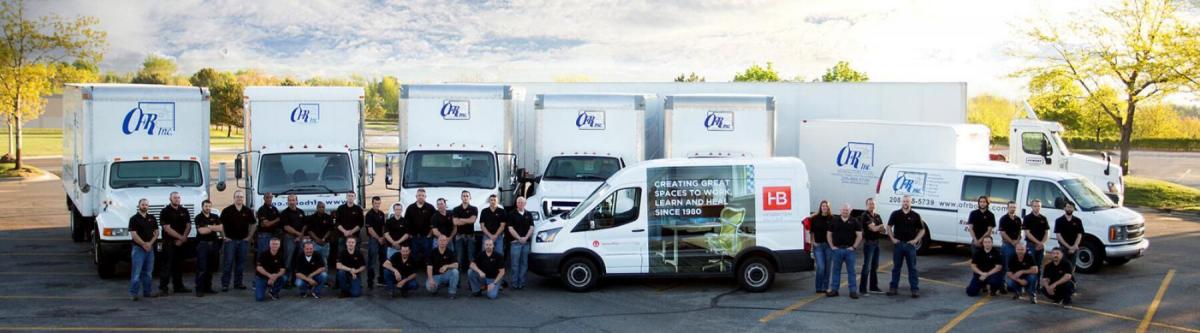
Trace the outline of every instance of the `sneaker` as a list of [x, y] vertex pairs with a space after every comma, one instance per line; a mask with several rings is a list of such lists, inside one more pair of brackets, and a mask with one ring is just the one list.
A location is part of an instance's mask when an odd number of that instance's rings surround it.
[[919, 292], [915, 291], [912, 291], [911, 296], [913, 298], [919, 298], [920, 296]]
[[826, 297], [838, 297], [839, 295], [840, 294], [836, 291], [831, 291], [826, 293]]
[[271, 300], [278, 300], [278, 295], [277, 295], [274, 293], [269, 292], [267, 293]]
[[1072, 301], [1069, 297], [1068, 299], [1064, 299], [1062, 302], [1062, 306], [1064, 306], [1064, 307], [1072, 305], [1073, 302]]
[[480, 291], [476, 291], [472, 293], [473, 298], [474, 297], [480, 297], [482, 296], [482, 292]]
[[857, 293], [852, 292], [849, 296], [852, 299], [857, 299], [859, 298], [859, 294]]
[[450, 300], [452, 300], [456, 299], [456, 295], [454, 294], [450, 294], [449, 297]]
[[320, 299], [320, 297], [317, 293], [313, 292], [309, 294], [313, 299]]
[[881, 294], [885, 294], [883, 293], [885, 292], [877, 288], [873, 289], [871, 289], [870, 288], [869, 293]]
[[886, 292], [887, 297], [888, 296], [895, 296], [899, 293], [895, 290], [897, 289], [888, 289], [890, 290]]
[[1030, 303], [1036, 305], [1037, 303], [1037, 298], [1036, 294], [1031, 294], [1030, 297]]
[[1014, 292], [1012, 298], [1014, 300], [1019, 300], [1021, 295], [1021, 292], [1017, 291], [1018, 292]]

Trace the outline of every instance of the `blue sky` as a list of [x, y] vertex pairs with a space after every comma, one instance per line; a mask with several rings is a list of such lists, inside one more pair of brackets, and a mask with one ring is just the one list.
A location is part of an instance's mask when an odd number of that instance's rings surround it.
[[1022, 97], [1023, 81], [1006, 76], [1023, 64], [1004, 52], [1022, 44], [1017, 32], [1027, 19], [1043, 17], [1057, 21], [1078, 14], [1088, 1], [1049, 2], [1029, 0], [999, 1], [759, 1], [755, 0], [645, 1], [303, 1], [69, 1], [30, 1], [34, 14], [91, 15], [100, 19], [100, 28], [108, 32], [109, 45], [102, 67], [107, 70], [134, 71], [149, 52], [174, 58], [186, 74], [206, 66], [229, 70], [252, 67], [274, 75], [299, 77], [363, 75], [367, 76], [394, 75], [407, 82], [482, 81], [550, 81], [558, 77], [587, 77], [594, 81], [668, 81], [681, 72], [694, 71], [712, 81], [726, 81], [751, 64], [772, 61], [783, 76], [812, 79], [840, 59], [869, 74], [873, 81], [968, 81], [970, 93], [993, 92], [1012, 97]]

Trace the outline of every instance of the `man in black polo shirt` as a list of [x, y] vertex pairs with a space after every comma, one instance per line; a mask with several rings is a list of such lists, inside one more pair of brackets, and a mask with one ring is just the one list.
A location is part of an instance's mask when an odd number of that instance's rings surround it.
[[459, 283], [459, 275], [457, 259], [453, 250], [449, 249], [449, 240], [446, 236], [441, 236], [437, 239], [438, 245], [430, 254], [426, 267], [427, 279], [426, 284], [426, 288], [431, 294], [436, 295], [440, 286], [446, 285], [451, 300], [455, 298]]
[[[403, 245], [409, 245], [411, 251], [414, 247], [412, 234], [410, 226], [411, 222], [402, 215], [404, 206], [400, 203], [396, 203], [392, 205], [393, 214], [385, 222], [383, 237], [386, 248], [386, 258], [390, 259], [395, 253], [398, 253]], [[410, 252], [410, 255], [420, 258], [417, 254]]]
[[129, 290], [130, 297], [134, 301], [139, 301], [139, 293], [146, 298], [154, 297], [151, 287], [154, 262], [154, 246], [158, 238], [159, 226], [157, 219], [148, 213], [149, 203], [147, 199], [143, 198], [138, 201], [138, 213], [131, 216], [127, 227], [132, 240], [131, 263], [131, 274]]
[[[430, 219], [435, 244], [438, 237], [445, 237], [453, 241], [457, 235], [458, 232], [453, 219], [447, 210], [447, 204], [445, 199], [441, 198], [436, 200], [437, 204], [437, 209]], [[453, 245], [451, 245], [451, 249], [453, 249]]]
[[416, 194], [416, 198], [415, 202], [407, 207], [403, 215], [411, 227], [409, 231], [413, 243], [411, 247], [414, 256], [422, 259], [427, 257], [429, 253], [435, 245], [436, 239], [431, 233], [431, 220], [436, 210], [433, 205], [426, 202], [426, 192], [424, 188], [419, 188]]
[[328, 274], [327, 273], [326, 261], [322, 255], [316, 251], [316, 244], [311, 241], [305, 241], [302, 245], [302, 252], [293, 259], [292, 265], [295, 270], [293, 274], [295, 281], [295, 286], [300, 289], [300, 297], [312, 296], [315, 300], [320, 298], [321, 291], [327, 281]]
[[1076, 207], [1073, 203], [1068, 201], [1065, 205], [1064, 210], [1064, 215], [1056, 219], [1054, 229], [1058, 243], [1064, 251], [1064, 259], [1069, 262], [1073, 267], [1076, 263], [1075, 258], [1081, 244], [1084, 231], [1081, 219], [1073, 215]]
[[1017, 206], [1016, 202], [1011, 201], [1006, 204], [1006, 214], [1000, 217], [998, 222], [1002, 243], [1001, 252], [1006, 272], [1010, 271], [1007, 268], [1009, 262], [1014, 255], [1022, 237], [1022, 222], [1020, 217], [1016, 212]]
[[257, 230], [257, 234], [255, 246], [257, 251], [261, 252], [268, 247], [270, 239], [281, 237], [282, 228], [280, 214], [279, 210], [273, 205], [273, 193], [267, 193], [263, 195], [263, 201], [256, 212], [259, 224]]
[[483, 239], [483, 251], [475, 256], [475, 260], [471, 264], [468, 276], [469, 284], [474, 296], [479, 297], [485, 292], [489, 299], [497, 299], [500, 288], [500, 284], [505, 274], [505, 260], [503, 254], [499, 253], [495, 251], [494, 241], [490, 239]]
[[972, 256], [970, 267], [972, 272], [972, 277], [966, 288], [966, 294], [971, 297], [979, 296], [983, 287], [987, 287], [989, 293], [994, 297], [1003, 285], [1003, 278], [1002, 255], [993, 247], [993, 240], [990, 235], [986, 235], [979, 239], [981, 246]]
[[986, 235], [991, 235], [996, 223], [995, 215], [989, 210], [990, 200], [987, 196], [981, 196], [977, 198], [977, 209], [970, 212], [968, 219], [968, 224], [971, 228], [972, 244], [972, 253], [976, 252], [981, 248], [980, 239]]
[[489, 206], [480, 213], [480, 221], [482, 225], [482, 231], [484, 235], [484, 239], [491, 239], [495, 245], [495, 251], [502, 255], [504, 254], [504, 234], [507, 227], [507, 214], [504, 209], [498, 206], [498, 199], [497, 195], [493, 194], [488, 197], [488, 202]]
[[1074, 292], [1074, 282], [1072, 281], [1074, 269], [1072, 264], [1063, 258], [1063, 249], [1055, 247], [1051, 252], [1051, 261], [1047, 263], [1043, 269], [1043, 276], [1041, 280], [1041, 290], [1044, 295], [1051, 300], [1063, 306], [1071, 305], [1072, 301], [1072, 296]]
[[197, 298], [207, 294], [215, 293], [212, 287], [212, 272], [216, 271], [219, 258], [221, 223], [217, 215], [211, 213], [212, 203], [207, 199], [202, 202], [202, 208], [200, 212], [194, 219], [197, 230], [196, 264], [195, 291]]
[[[364, 222], [364, 213], [361, 206], [357, 205], [355, 192], [350, 192], [345, 195], [346, 201], [337, 207], [334, 213], [334, 217], [336, 224], [334, 235], [335, 239], [331, 244], [331, 252], [334, 254], [344, 252], [345, 244], [345, 239], [352, 238], [358, 238], [358, 235]], [[339, 274], [334, 277], [335, 281], [335, 288], [341, 287], [341, 283], [337, 281], [343, 274]]]
[[362, 293], [362, 274], [366, 269], [366, 263], [361, 251], [358, 250], [357, 238], [350, 237], [346, 239], [346, 249], [339, 254], [337, 266], [339, 276], [337, 281], [341, 286], [341, 297], [359, 297]]
[[[1040, 200], [1034, 199], [1030, 204], [1032, 211], [1023, 218], [1022, 227], [1026, 232], [1025, 237], [1028, 250], [1035, 263], [1040, 267], [1044, 262], [1044, 255], [1046, 251], [1045, 245], [1048, 240], [1049, 227], [1049, 223], [1047, 219], [1040, 211], [1042, 204]], [[1041, 272], [1039, 272], [1039, 282]]]
[[244, 204], [245, 200], [245, 193], [239, 190], [234, 193], [234, 203], [223, 209], [220, 215], [225, 238], [223, 247], [222, 284], [222, 292], [228, 291], [232, 279], [235, 289], [247, 289], [243, 282], [243, 271], [248, 255], [250, 239], [254, 234], [257, 223], [254, 212]]
[[383, 263], [385, 286], [390, 295], [394, 297], [395, 293], [395, 289], [399, 288], [402, 297], [407, 297], [410, 291], [418, 289], [419, 285], [417, 281], [417, 273], [422, 267], [415, 258], [412, 257], [410, 248], [407, 243], [400, 246], [400, 250], [392, 255], [388, 260]]
[[905, 195], [902, 199], [902, 208], [892, 212], [888, 221], [890, 239], [895, 245], [893, 252], [893, 264], [888, 295], [892, 296], [897, 294], [902, 265], [908, 265], [907, 275], [912, 297], [919, 298], [919, 277], [916, 265], [918, 244], [922, 241], [926, 231], [922, 222], [920, 215], [911, 209], [912, 200], [911, 196]]
[[827, 238], [830, 242], [832, 253], [833, 251], [832, 280], [826, 297], [834, 297], [838, 296], [841, 280], [841, 274], [844, 266], [849, 282], [850, 298], [858, 299], [858, 287], [855, 277], [855, 250], [862, 240], [862, 231], [861, 224], [850, 216], [850, 205], [846, 202], [841, 209], [841, 215], [832, 221], [827, 232]]
[[868, 198], [866, 201], [867, 210], [857, 218], [863, 230], [864, 244], [863, 242], [864, 260], [861, 269], [859, 284], [859, 293], [865, 296], [869, 293], [883, 293], [878, 284], [877, 272], [879, 264], [879, 247], [878, 240], [885, 237], [886, 228], [879, 214], [875, 212], [876, 206], [874, 198]]
[[465, 190], [461, 192], [462, 203], [454, 208], [451, 213], [451, 217], [457, 230], [457, 233], [454, 239], [454, 249], [458, 256], [459, 265], [464, 267], [474, 260], [474, 255], [476, 251], [476, 239], [474, 228], [479, 215], [478, 208], [470, 204], [471, 196], [469, 192]]
[[371, 207], [367, 212], [365, 216], [365, 224], [368, 236], [367, 255], [367, 287], [372, 290], [375, 284], [384, 285], [383, 276], [380, 266], [388, 257], [384, 255], [387, 241], [384, 238], [384, 226], [386, 215], [380, 208], [381, 204], [381, 198], [377, 196], [371, 197]]
[[512, 239], [510, 253], [510, 266], [512, 272], [509, 276], [510, 285], [515, 289], [519, 290], [525, 288], [526, 276], [528, 269], [528, 259], [531, 249], [531, 239], [533, 235], [533, 217], [531, 212], [524, 210], [528, 202], [524, 196], [516, 198], [516, 209], [510, 213], [509, 218], [508, 232]]
[[255, 301], [263, 301], [267, 295], [273, 300], [277, 299], [284, 283], [283, 277], [286, 272], [280, 241], [277, 237], [268, 240], [268, 249], [260, 252], [256, 256], [257, 265], [256, 266]]
[[1036, 304], [1037, 300], [1037, 275], [1040, 270], [1038, 264], [1034, 261], [1032, 256], [1026, 253], [1027, 250], [1024, 244], [1017, 243], [1015, 254], [1010, 259], [1007, 266], [1007, 273], [1009, 289], [1014, 292], [1013, 299], [1018, 300], [1023, 290], [1029, 294], [1031, 304]]
[[181, 205], [181, 198], [179, 192], [171, 192], [169, 196], [170, 204], [161, 209], [159, 216], [163, 234], [162, 245], [163, 262], [165, 266], [161, 273], [159, 288], [162, 295], [168, 295], [168, 284], [172, 284], [176, 293], [184, 293], [193, 291], [185, 286], [182, 279], [182, 270], [181, 266], [188, 242], [188, 236], [191, 231], [190, 211]]
[[[298, 208], [298, 200], [296, 194], [289, 194], [287, 197], [287, 206], [280, 214], [280, 223], [282, 226], [283, 243], [285, 259], [287, 270], [286, 279], [289, 280], [294, 276], [293, 264], [297, 248], [301, 245], [306, 233], [306, 214], [302, 209]], [[284, 287], [290, 289], [294, 285], [287, 283]]]

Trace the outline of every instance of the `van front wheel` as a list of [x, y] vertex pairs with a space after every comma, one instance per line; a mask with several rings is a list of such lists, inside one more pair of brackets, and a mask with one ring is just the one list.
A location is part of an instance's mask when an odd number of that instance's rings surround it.
[[742, 288], [749, 292], [763, 292], [767, 290], [773, 282], [775, 270], [769, 261], [759, 256], [747, 258], [741, 265], [738, 270], [738, 281]]
[[1085, 238], [1075, 255], [1075, 260], [1076, 268], [1079, 272], [1088, 274], [1095, 273], [1099, 271], [1105, 259], [1104, 247], [1098, 242], [1089, 238]]
[[585, 292], [593, 289], [596, 285], [599, 278], [595, 263], [591, 260], [584, 257], [572, 257], [563, 265], [560, 274], [563, 283], [568, 290], [575, 292]]

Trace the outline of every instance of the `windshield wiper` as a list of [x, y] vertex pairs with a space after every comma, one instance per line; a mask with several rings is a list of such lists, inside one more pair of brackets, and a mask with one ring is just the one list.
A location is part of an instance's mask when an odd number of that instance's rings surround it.
[[587, 176], [583, 176], [577, 177], [577, 179], [582, 180], [590, 180], [603, 181], [608, 180], [606, 179], [608, 178], [599, 176], [591, 175], [585, 175]]

